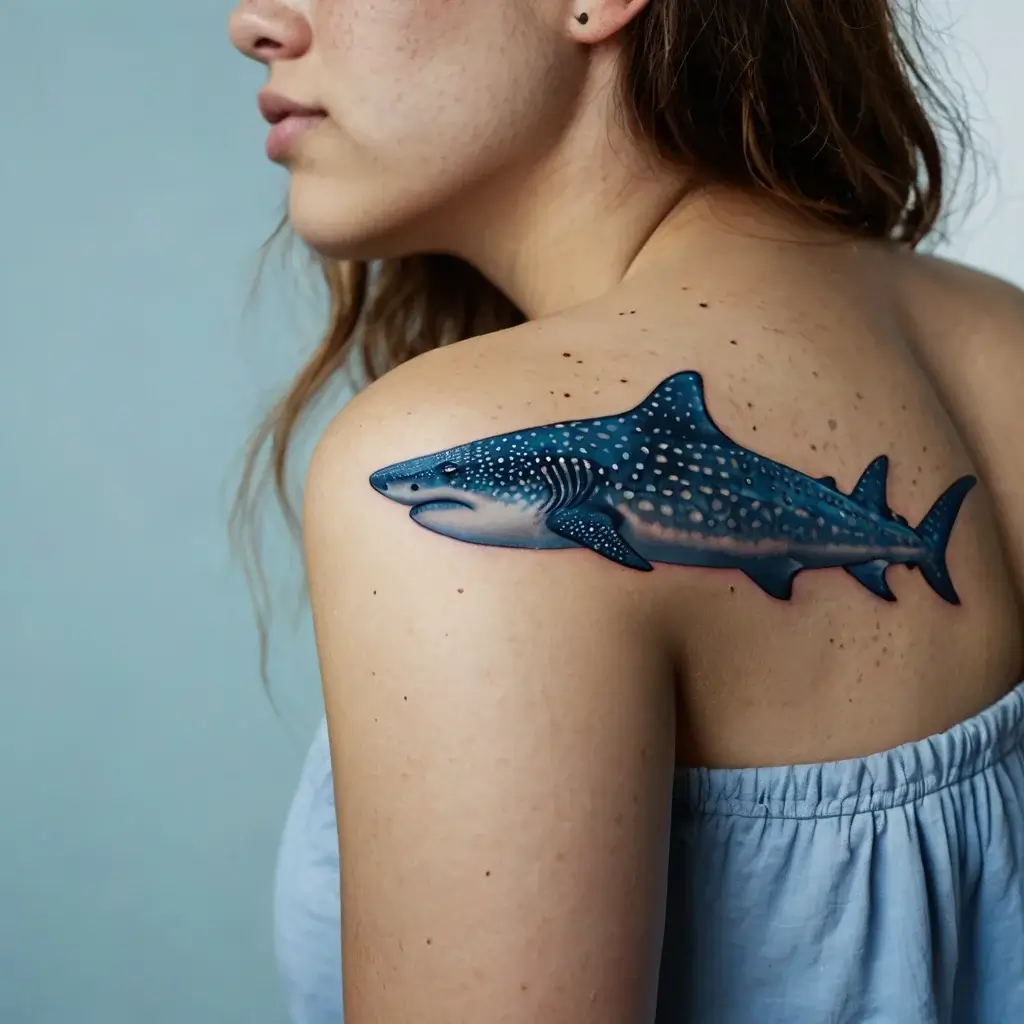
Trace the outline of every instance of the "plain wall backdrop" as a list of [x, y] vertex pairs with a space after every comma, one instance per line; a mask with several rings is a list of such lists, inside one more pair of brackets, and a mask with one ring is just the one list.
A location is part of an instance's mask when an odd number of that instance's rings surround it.
[[[271, 954], [270, 889], [278, 835], [305, 748], [321, 710], [309, 621], [278, 623], [271, 669], [284, 720], [276, 719], [261, 689], [250, 609], [242, 577], [229, 560], [224, 527], [230, 487], [247, 432], [314, 340], [316, 293], [291, 295], [284, 272], [270, 272], [267, 301], [243, 316], [258, 246], [276, 221], [285, 187], [284, 174], [265, 163], [254, 99], [263, 73], [231, 52], [224, 34], [228, 5], [199, 0], [147, 5], [136, 0], [0, 0], [2, 127], [0, 135], [0, 815], [0, 1023], [11, 1024], [282, 1024], [285, 1018]], [[953, 30], [953, 74], [968, 91], [979, 132], [1001, 175], [948, 247], [952, 254], [1024, 284], [1023, 6], [1016, 0], [934, 0], [925, 11]], [[280, 529], [271, 539], [272, 568], [278, 582], [292, 586]]]

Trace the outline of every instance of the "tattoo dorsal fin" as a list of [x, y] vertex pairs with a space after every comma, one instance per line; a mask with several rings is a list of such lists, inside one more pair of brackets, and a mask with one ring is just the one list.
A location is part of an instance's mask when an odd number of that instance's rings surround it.
[[818, 478], [817, 477], [818, 482], [824, 485], [830, 489], [839, 492], [839, 489], [836, 478], [832, 476], [823, 476]]
[[705, 402], [703, 379], [697, 371], [685, 371], [673, 375], [662, 382], [634, 411], [635, 415], [648, 417], [652, 421], [665, 421], [676, 434], [696, 435], [710, 443], [731, 443], [710, 417]]
[[873, 460], [864, 471], [850, 496], [852, 500], [864, 507], [889, 519], [894, 518], [887, 504], [886, 495], [886, 487], [889, 461], [887, 456], [883, 455]]

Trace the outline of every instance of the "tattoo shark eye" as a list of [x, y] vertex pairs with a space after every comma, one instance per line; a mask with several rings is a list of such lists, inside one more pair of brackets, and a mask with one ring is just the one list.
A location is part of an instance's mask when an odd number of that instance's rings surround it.
[[456, 464], [449, 462], [442, 464], [439, 468], [439, 472], [444, 475], [451, 476], [458, 474], [459, 468]]

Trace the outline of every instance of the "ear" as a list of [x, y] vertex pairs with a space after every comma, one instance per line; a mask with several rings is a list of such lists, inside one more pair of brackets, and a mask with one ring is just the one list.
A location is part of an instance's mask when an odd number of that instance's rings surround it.
[[579, 43], [591, 45], [606, 41], [617, 33], [642, 11], [648, 4], [650, 0], [573, 0], [570, 11], [569, 31], [571, 36]]

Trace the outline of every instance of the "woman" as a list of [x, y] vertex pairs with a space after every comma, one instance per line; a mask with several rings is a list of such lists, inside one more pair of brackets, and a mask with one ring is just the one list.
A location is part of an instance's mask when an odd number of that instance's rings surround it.
[[[267, 426], [280, 472], [300, 413], [353, 355], [378, 379], [345, 407], [317, 446], [304, 495], [304, 540], [327, 713], [339, 847], [346, 1022], [968, 1022], [1024, 1020], [1024, 673], [1024, 468], [1016, 428], [1024, 364], [1024, 296], [999, 280], [913, 252], [937, 221], [944, 173], [934, 129], [912, 86], [942, 113], [885, 0], [749, 3], [732, 0], [242, 0], [231, 21], [234, 44], [270, 69], [260, 106], [272, 126], [267, 153], [290, 171], [290, 225], [322, 259], [334, 303], [323, 343]], [[281, 950], [298, 1021], [338, 1021], [337, 860], [325, 748], [314, 749], [285, 840], [278, 899]]]

